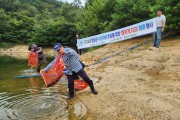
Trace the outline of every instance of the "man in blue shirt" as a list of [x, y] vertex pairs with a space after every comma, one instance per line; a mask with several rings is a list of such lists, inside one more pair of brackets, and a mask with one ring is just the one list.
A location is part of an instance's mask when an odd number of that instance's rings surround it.
[[[55, 51], [59, 52], [57, 53], [62, 53], [62, 57], [65, 64], [66, 69], [66, 73], [65, 74], [67, 75], [68, 83], [69, 93], [69, 97], [70, 99], [74, 97], [74, 85], [73, 72], [74, 72], [78, 75], [83, 78], [86, 83], [88, 83], [89, 87], [90, 87], [93, 94], [97, 95], [98, 93], [94, 88], [93, 81], [88, 77], [86, 73], [83, 69], [82, 65], [81, 65], [79, 56], [73, 49], [69, 48], [64, 48], [60, 43], [56, 43], [54, 46]], [[45, 72], [49, 70], [52, 66], [58, 57], [58, 56], [57, 54], [55, 58], [44, 70]]]

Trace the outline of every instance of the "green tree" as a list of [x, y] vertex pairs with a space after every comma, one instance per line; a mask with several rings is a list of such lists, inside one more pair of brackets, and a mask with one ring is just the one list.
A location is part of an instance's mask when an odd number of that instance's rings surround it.
[[180, 1], [178, 0], [114, 0], [87, 0], [85, 7], [81, 6], [80, 0], [74, 0], [74, 2], [70, 4], [68, 3], [64, 3], [59, 0], [0, 0], [0, 43], [11, 43], [20, 44], [35, 43], [44, 45], [48, 45], [53, 44], [56, 42], [62, 42], [66, 45], [70, 46], [75, 44], [74, 40], [75, 38], [75, 33], [78, 32], [81, 37], [86, 37], [97, 34], [117, 29], [137, 23], [157, 16], [156, 13], [158, 8], [164, 8], [164, 13], [167, 19], [167, 26], [165, 31], [173, 34], [178, 35], [180, 30], [180, 19], [179, 15]]
[[156, 0], [155, 3], [157, 5], [152, 6], [151, 8], [152, 14], [149, 16], [153, 17], [157, 16], [156, 14], [158, 9], [161, 8], [163, 10], [163, 14], [165, 15], [167, 20], [166, 25], [165, 32], [168, 32], [174, 35], [174, 34], [178, 35], [180, 32], [180, 16], [179, 18], [180, 8], [179, 10], [180, 6], [180, 1], [178, 0]]
[[6, 41], [8, 39], [6, 38], [10, 36], [9, 33], [11, 30], [11, 26], [9, 20], [10, 22], [10, 16], [7, 15], [4, 10], [0, 9], [0, 41], [1, 43]]
[[127, 0], [129, 1], [123, 0], [118, 0], [118, 1], [115, 7], [115, 11], [112, 15], [113, 20], [111, 22], [109, 30], [116, 29], [128, 26], [146, 20], [150, 19], [149, 15], [151, 14], [150, 7], [155, 4], [154, 3], [153, 0]]
[[[116, 3], [116, 0], [94, 0], [96, 1], [91, 1], [89, 2], [93, 4], [92, 5], [88, 5], [84, 13], [84, 17], [83, 17], [82, 21], [80, 21], [77, 25], [78, 30], [85, 36], [95, 35], [96, 34], [101, 33], [105, 31], [106, 31], [106, 27], [108, 27], [109, 23], [112, 19], [111, 14], [114, 13], [114, 7]], [[88, 2], [87, 4], [89, 4]]]

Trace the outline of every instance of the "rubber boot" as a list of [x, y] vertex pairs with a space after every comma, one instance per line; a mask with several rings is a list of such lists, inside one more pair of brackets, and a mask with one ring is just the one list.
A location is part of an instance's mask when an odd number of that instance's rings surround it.
[[39, 64], [38, 63], [37, 69], [37, 73], [40, 73], [40, 69], [41, 65]]
[[74, 86], [69, 86], [69, 99], [75, 98], [74, 97]]
[[89, 86], [93, 94], [97, 95], [98, 93], [95, 89], [93, 83], [89, 84]]
[[75, 98], [74, 97], [74, 91], [69, 91], [69, 99]]

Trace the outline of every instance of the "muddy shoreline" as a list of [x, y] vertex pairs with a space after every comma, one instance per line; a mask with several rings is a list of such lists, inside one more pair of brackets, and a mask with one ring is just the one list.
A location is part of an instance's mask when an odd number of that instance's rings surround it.
[[[160, 48], [153, 48], [151, 43], [137, 49], [112, 58], [102, 63], [86, 68], [86, 71], [92, 76], [98, 76], [102, 78], [95, 86], [99, 94], [96, 96], [91, 93], [89, 88], [76, 94], [90, 110], [92, 115], [92, 120], [137, 120], [141, 119], [146, 120], [180, 120], [180, 39], [167, 39], [162, 41]], [[118, 47], [123, 47], [133, 43], [132, 41], [126, 42], [110, 44], [104, 47], [90, 53], [85, 54], [80, 58], [88, 64], [96, 61], [105, 57], [109, 54], [115, 53], [118, 49]], [[139, 42], [139, 41], [134, 40], [134, 43]]]
[[[166, 39], [162, 41], [160, 48], [156, 48], [152, 47], [152, 43], [147, 44], [132, 51], [126, 52], [124, 54], [113, 57], [99, 64], [85, 68], [89, 76], [93, 79], [93, 77], [100, 79], [96, 81], [95, 87], [99, 93], [97, 96], [92, 94], [89, 88], [85, 89], [86, 90], [76, 92], [76, 96], [85, 104], [90, 111], [91, 115], [91, 119], [96, 120], [137, 120], [141, 119], [146, 120], [180, 120], [180, 39]], [[131, 46], [141, 43], [152, 38], [144, 38], [140, 39], [136, 39], [115, 43], [110, 44], [91, 52], [82, 55], [81, 60], [87, 64], [93, 63], [103, 58], [126, 49]], [[11, 56], [20, 57], [27, 58], [27, 46], [23, 47], [12, 50], [8, 49], [4, 53], [12, 54]], [[45, 54], [49, 54], [55, 56], [56, 53], [52, 49], [48, 49], [44, 51]], [[24, 51], [17, 54], [17, 52], [11, 53], [16, 50]], [[1, 49], [0, 54], [2, 54]]]
[[[29, 53], [28, 48], [28, 46], [26, 45], [16, 45], [6, 48], [0, 48], [0, 55], [6, 55], [11, 56], [17, 58], [23, 59], [27, 59], [28, 53]], [[50, 57], [54, 57], [56, 54], [56, 53], [53, 48], [53, 46], [51, 47], [41, 47], [43, 48], [43, 52], [44, 52], [46, 56]]]

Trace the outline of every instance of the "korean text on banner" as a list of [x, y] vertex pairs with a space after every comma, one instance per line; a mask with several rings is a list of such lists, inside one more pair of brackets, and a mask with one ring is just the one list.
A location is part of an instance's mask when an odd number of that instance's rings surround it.
[[116, 30], [100, 34], [92, 36], [86, 38], [78, 39], [77, 41], [77, 45], [78, 49], [88, 48], [91, 47], [107, 44], [109, 43], [121, 41], [129, 39], [140, 36], [152, 33], [156, 31], [156, 18], [155, 18], [142, 22], [126, 27]]

